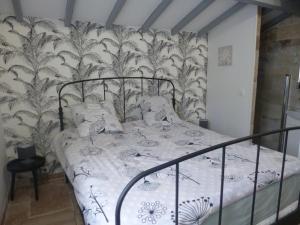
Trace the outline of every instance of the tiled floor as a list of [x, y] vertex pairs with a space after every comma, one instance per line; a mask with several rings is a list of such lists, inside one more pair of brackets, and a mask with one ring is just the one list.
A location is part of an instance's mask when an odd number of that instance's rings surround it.
[[15, 195], [15, 200], [9, 202], [5, 216], [4, 225], [83, 225], [82, 219], [71, 187], [65, 183], [63, 174], [59, 174], [49, 177], [41, 178], [39, 186], [39, 201], [35, 201], [32, 184], [30, 183], [28, 178], [22, 178], [17, 181]]

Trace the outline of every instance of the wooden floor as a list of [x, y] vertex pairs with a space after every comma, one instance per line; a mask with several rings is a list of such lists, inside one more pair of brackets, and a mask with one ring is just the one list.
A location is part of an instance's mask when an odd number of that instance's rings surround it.
[[4, 221], [4, 225], [83, 225], [82, 219], [71, 187], [65, 183], [63, 174], [59, 174], [49, 177], [45, 177], [41, 178], [39, 186], [39, 201], [35, 201], [32, 184], [30, 183], [28, 178], [19, 179], [16, 184], [15, 199], [14, 201], [10, 201], [7, 207], [6, 213]]
[[[15, 200], [9, 202], [5, 216], [4, 225], [83, 225], [83, 223], [77, 203], [71, 187], [65, 183], [64, 176], [63, 174], [59, 174], [49, 177], [44, 177], [40, 180], [39, 189], [39, 193], [40, 197], [39, 201], [36, 201], [34, 196], [32, 184], [28, 178], [18, 179], [16, 185]], [[281, 223], [281, 225], [291, 225], [300, 224], [296, 221], [300, 220], [299, 215], [294, 215]]]

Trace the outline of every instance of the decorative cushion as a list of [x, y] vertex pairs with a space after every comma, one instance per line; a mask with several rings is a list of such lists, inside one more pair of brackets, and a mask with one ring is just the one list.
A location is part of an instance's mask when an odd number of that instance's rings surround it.
[[139, 102], [139, 107], [140, 105], [143, 117], [143, 118], [146, 124], [150, 126], [162, 121], [164, 121], [170, 123], [178, 123], [182, 121], [180, 119], [169, 102], [164, 97], [160, 96], [155, 96], [149, 97], [151, 96], [146, 96], [141, 98]]
[[103, 102], [98, 104], [85, 104], [85, 108], [77, 107], [73, 108], [73, 112], [74, 122], [76, 119], [79, 134], [82, 138], [88, 136], [93, 137], [101, 133], [106, 132], [112, 132], [110, 133], [118, 132], [122, 132], [123, 128], [118, 119], [114, 108], [111, 102]]
[[72, 118], [75, 125], [77, 128], [83, 121], [84, 123], [84, 118], [82, 114], [80, 113], [82, 112], [86, 109], [86, 105], [85, 103], [82, 103], [78, 104], [72, 105], [69, 107], [71, 110]]

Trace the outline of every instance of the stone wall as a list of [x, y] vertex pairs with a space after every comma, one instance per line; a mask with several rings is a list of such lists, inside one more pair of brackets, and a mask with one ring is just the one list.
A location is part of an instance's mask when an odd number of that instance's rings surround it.
[[[300, 55], [300, 17], [290, 17], [276, 26], [267, 31], [261, 33], [261, 38], [259, 68], [256, 108], [255, 125], [255, 132], [261, 132], [279, 128], [280, 126], [281, 110], [283, 98], [284, 84], [285, 74], [292, 74], [291, 90], [289, 104], [289, 109], [300, 112], [300, 91], [297, 87], [297, 81], [299, 73]], [[274, 135], [263, 140], [263, 144], [272, 148], [277, 148], [278, 144], [278, 136]]]

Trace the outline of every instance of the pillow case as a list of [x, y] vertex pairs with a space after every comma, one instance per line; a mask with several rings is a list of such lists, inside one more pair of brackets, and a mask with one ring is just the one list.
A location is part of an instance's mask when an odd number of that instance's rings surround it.
[[116, 113], [112, 103], [108, 102], [104, 102], [97, 104], [85, 104], [85, 107], [76, 107], [72, 108], [74, 118], [74, 122], [76, 123], [78, 130], [80, 136], [82, 137], [91, 136], [89, 137], [95, 136], [101, 133], [108, 132], [112, 133], [117, 132], [123, 132], [123, 128], [116, 115]]
[[181, 122], [180, 118], [178, 116], [171, 105], [167, 100], [167, 99], [161, 96], [144, 96], [139, 100], [139, 105], [141, 109], [143, 118], [146, 124], [150, 126], [163, 121], [171, 123], [177, 123]]
[[76, 125], [74, 121], [73, 116], [72, 107], [74, 107], [74, 105], [68, 106], [70, 105], [65, 105], [67, 106], [63, 106], [63, 121], [65, 125], [65, 128], [76, 128]]
[[86, 104], [84, 103], [80, 103], [78, 104], [72, 105], [69, 107], [71, 110], [72, 118], [75, 125], [77, 128], [83, 121], [84, 123], [84, 116], [80, 113], [83, 112], [86, 108]]

